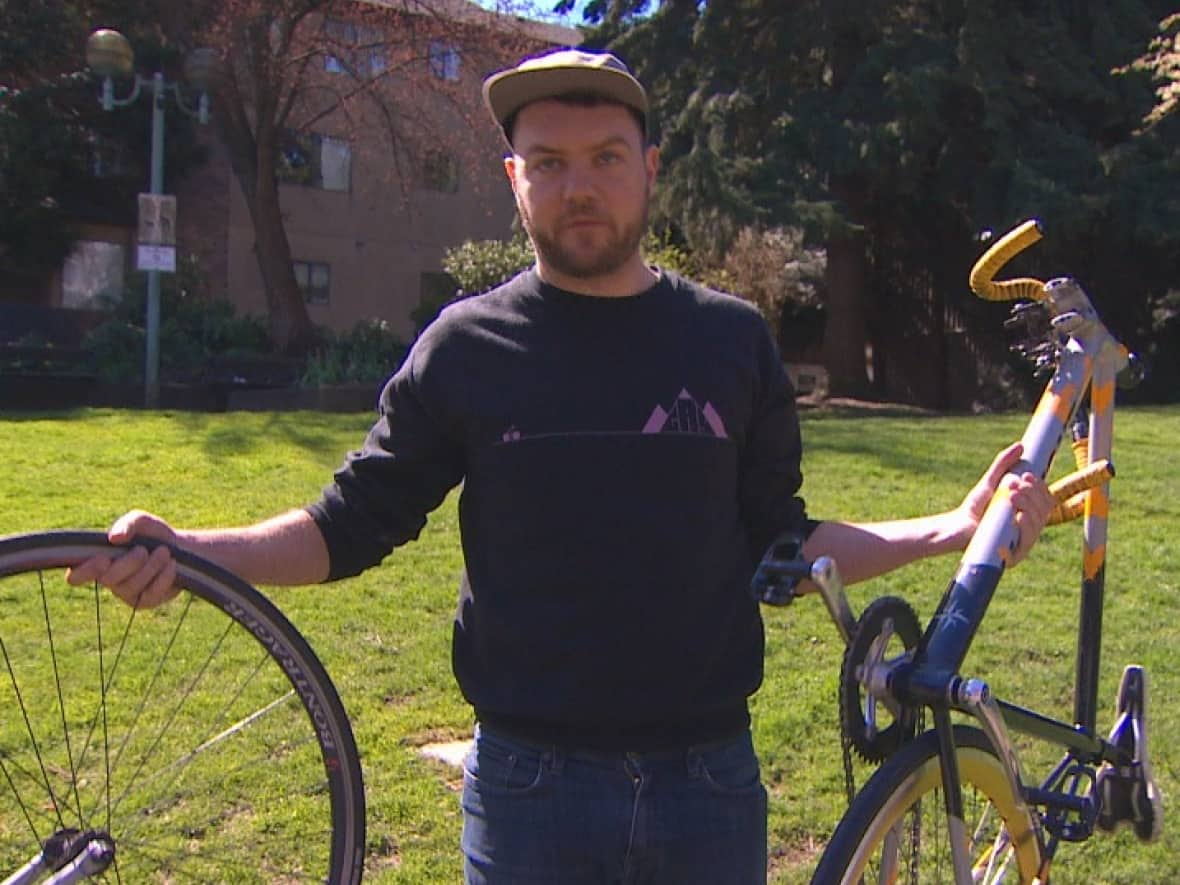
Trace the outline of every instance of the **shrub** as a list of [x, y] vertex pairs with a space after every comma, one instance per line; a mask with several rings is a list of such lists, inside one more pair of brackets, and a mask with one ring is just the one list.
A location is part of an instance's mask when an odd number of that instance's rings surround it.
[[531, 245], [525, 236], [519, 234], [508, 241], [487, 240], [483, 241], [468, 241], [447, 251], [444, 256], [443, 267], [457, 283], [459, 289], [450, 300], [487, 291], [506, 281], [534, 263], [534, 256]]
[[[824, 250], [804, 247], [802, 231], [782, 227], [764, 231], [748, 228], [742, 231], [720, 267], [706, 266], [697, 256], [665, 234], [648, 233], [643, 243], [643, 254], [648, 262], [738, 296], [756, 305], [774, 329], [784, 317], [810, 329], [823, 318], [818, 288], [824, 272]], [[442, 265], [455, 285], [423, 299], [412, 317], [419, 332], [449, 302], [496, 287], [533, 263], [535, 256], [526, 237], [519, 235], [508, 241], [468, 241], [446, 252]]]
[[314, 386], [344, 384], [373, 384], [382, 382], [394, 372], [403, 360], [407, 350], [406, 344], [395, 335], [386, 321], [375, 319], [357, 323], [351, 330], [338, 336], [327, 335], [328, 340], [309, 356], [300, 380], [301, 386]]
[[784, 312], [806, 311], [820, 306], [820, 287], [826, 263], [824, 250], [805, 248], [802, 231], [792, 228], [776, 228], [768, 230], [746, 228], [741, 231], [725, 257], [719, 276], [722, 287], [753, 303], [774, 328]]
[[[164, 276], [161, 286], [159, 344], [161, 379], [169, 381], [194, 381], [201, 378], [215, 357], [227, 355], [262, 354], [270, 351], [269, 339], [263, 320], [253, 316], [238, 317], [231, 302], [201, 297], [205, 287], [197, 261], [191, 257], [180, 261], [177, 274]], [[143, 274], [137, 274], [135, 282], [119, 297], [100, 296], [99, 301], [110, 317], [86, 337], [83, 343], [92, 355], [99, 378], [107, 382], [126, 383], [142, 381], [146, 340], [146, 281]]]
[[[99, 326], [85, 338], [84, 344], [93, 356], [96, 372], [100, 380], [109, 383], [127, 383], [143, 381], [146, 340], [145, 329], [130, 322], [113, 319]], [[169, 351], [162, 347], [162, 353]]]
[[1146, 375], [1141, 389], [1135, 397], [1154, 402], [1175, 402], [1180, 400], [1180, 365], [1175, 356], [1180, 347], [1180, 289], [1171, 289], [1163, 295], [1151, 299], [1150, 331], [1142, 337], [1147, 340], [1142, 353]]

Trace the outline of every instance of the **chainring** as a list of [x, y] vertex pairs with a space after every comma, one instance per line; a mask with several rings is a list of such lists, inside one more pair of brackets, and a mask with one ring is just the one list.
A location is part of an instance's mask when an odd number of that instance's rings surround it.
[[910, 707], [900, 707], [892, 697], [875, 694], [865, 682], [870, 667], [897, 661], [912, 653], [919, 643], [922, 633], [916, 614], [906, 601], [898, 597], [887, 596], [876, 599], [868, 605], [858, 620], [852, 639], [845, 652], [839, 684], [841, 723], [844, 735], [858, 756], [873, 764], [882, 762], [914, 734], [918, 710]]

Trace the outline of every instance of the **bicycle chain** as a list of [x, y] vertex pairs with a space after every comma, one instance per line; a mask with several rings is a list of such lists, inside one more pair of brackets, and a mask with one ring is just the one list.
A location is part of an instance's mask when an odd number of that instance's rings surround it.
[[[916, 884], [919, 880], [918, 860], [921, 848], [921, 807], [922, 799], [918, 799], [916, 805], [916, 813], [911, 817], [910, 836], [911, 842], [910, 865], [910, 882]], [[925, 730], [925, 708], [921, 707], [916, 711], [915, 722], [915, 735], [922, 734]]]
[[848, 804], [851, 808], [856, 792], [852, 759], [852, 742], [849, 736], [842, 731], [841, 739], [844, 773], [845, 791]]
[[[852, 757], [853, 743], [851, 737], [841, 728], [841, 740], [845, 793], [850, 808], [856, 796], [856, 791]], [[921, 840], [921, 798], [915, 806], [915, 814], [911, 817], [910, 830], [910, 840], [911, 844], [909, 882], [918, 883], [918, 860], [920, 856]], [[920, 735], [926, 731], [924, 706], [916, 711], [914, 723], [914, 735]]]
[[[849, 805], [851, 805], [856, 795], [856, 791], [852, 757], [853, 743], [848, 734], [844, 733], [842, 728], [841, 741], [845, 794]], [[926, 729], [925, 720], [925, 707], [917, 708], [914, 723], [914, 736], [924, 733]]]

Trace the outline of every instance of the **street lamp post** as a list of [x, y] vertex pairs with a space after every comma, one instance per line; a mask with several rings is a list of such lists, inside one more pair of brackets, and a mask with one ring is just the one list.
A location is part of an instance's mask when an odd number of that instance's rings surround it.
[[[89, 67], [103, 79], [100, 101], [105, 111], [133, 104], [140, 96], [145, 86], [150, 88], [152, 111], [149, 194], [155, 197], [163, 196], [164, 118], [167, 91], [171, 91], [179, 108], [204, 124], [208, 121], [209, 105], [208, 90], [216, 73], [217, 57], [215, 51], [208, 49], [196, 49], [186, 58], [185, 76], [200, 92], [199, 104], [195, 109], [185, 104], [179, 83], [167, 83], [162, 72], [156, 71], [150, 79], [133, 73], [133, 51], [125, 36], [113, 29], [98, 29], [87, 40], [86, 59]], [[145, 408], [155, 408], [159, 402], [160, 268], [154, 261], [147, 269], [148, 281], [146, 319], [145, 387], [144, 400]], [[132, 90], [125, 98], [115, 98], [113, 78], [132, 75], [134, 79]]]

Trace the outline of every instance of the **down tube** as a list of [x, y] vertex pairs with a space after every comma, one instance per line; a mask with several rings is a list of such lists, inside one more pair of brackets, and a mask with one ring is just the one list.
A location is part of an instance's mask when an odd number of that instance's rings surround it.
[[[1091, 732], [1095, 729], [1104, 600], [1105, 568], [1110, 486], [1109, 481], [1089, 491], [1085, 505], [1083, 529], [1083, 570], [1080, 603], [1074, 722]], [[1112, 447], [1115, 380], [1116, 371], [1109, 347], [1095, 366], [1091, 389], [1089, 440], [1089, 462], [1111, 457]]]
[[[922, 658], [929, 666], [941, 671], [958, 672], [1017, 541], [1013, 507], [1007, 495], [1000, 491], [993, 498], [961, 561], [955, 576], [943, 597], [922, 641]], [[1089, 380], [1092, 362], [1081, 350], [1071, 350], [1063, 353], [1059, 366], [1036, 407], [1023, 438], [1024, 459], [1013, 468], [1015, 472], [1027, 471], [1043, 477], [1047, 474], [1065, 431]]]

